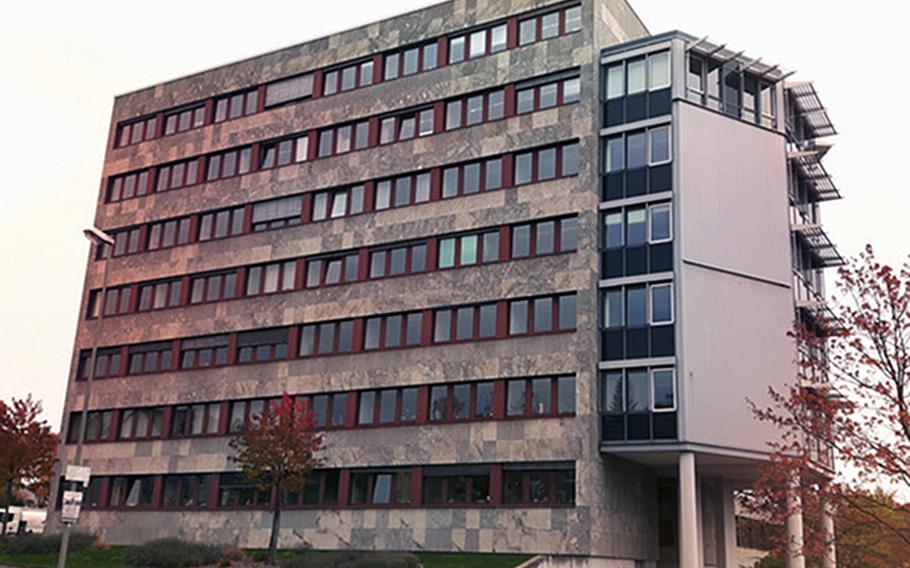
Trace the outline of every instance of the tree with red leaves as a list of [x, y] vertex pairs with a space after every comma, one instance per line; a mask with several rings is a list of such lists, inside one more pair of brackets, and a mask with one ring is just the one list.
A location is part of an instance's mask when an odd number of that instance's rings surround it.
[[308, 480], [308, 476], [320, 462], [317, 454], [323, 449], [323, 434], [315, 429], [314, 414], [307, 401], [295, 401], [285, 392], [281, 399], [268, 404], [260, 416], [244, 425], [238, 436], [229, 443], [235, 454], [231, 460], [240, 465], [246, 478], [258, 488], [264, 491], [271, 491], [273, 516], [267, 563], [275, 566], [280, 522], [282, 497], [285, 493], [302, 491]]
[[6, 529], [9, 507], [12, 503], [16, 492], [23, 490], [33, 491], [40, 500], [47, 498], [54, 469], [55, 452], [59, 443], [59, 437], [51, 429], [45, 420], [38, 420], [42, 410], [40, 402], [32, 399], [30, 395], [25, 399], [12, 399], [10, 404], [0, 401], [0, 486], [3, 492], [4, 515], [1, 534], [6, 534]]
[[[852, 526], [865, 525], [869, 534], [888, 541], [890, 547], [906, 551], [910, 545], [910, 509], [889, 495], [910, 495], [910, 262], [897, 269], [877, 261], [870, 245], [865, 251], [839, 270], [836, 296], [830, 306], [831, 314], [815, 327], [801, 326], [793, 334], [800, 352], [798, 379], [784, 391], [770, 390], [771, 406], [753, 409], [758, 419], [777, 425], [783, 438], [772, 446], [771, 460], [755, 484], [747, 505], [771, 523], [783, 524], [788, 516], [799, 511], [804, 517], [805, 533], [803, 551], [807, 557], [821, 557], [836, 543], [849, 548], [848, 538], [838, 539], [829, 527], [819, 526], [825, 507]], [[791, 553], [798, 544], [784, 540], [777, 550]], [[868, 566], [895, 566], [872, 558], [866, 560]], [[875, 487], [887, 489], [887, 494], [869, 490]]]

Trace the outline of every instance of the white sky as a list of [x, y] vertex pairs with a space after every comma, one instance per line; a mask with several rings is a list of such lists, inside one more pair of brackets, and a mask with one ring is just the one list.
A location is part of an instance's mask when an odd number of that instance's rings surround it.
[[[0, 209], [0, 400], [32, 393], [45, 404], [49, 421], [59, 426], [88, 244], [79, 232], [92, 222], [113, 96], [117, 94], [432, 4], [402, 0], [342, 0], [325, 5], [315, 1], [224, 0], [217, 3], [159, 0], [152, 4], [91, 0], [50, 1], [6, 2], [0, 12], [0, 158], [4, 172]], [[910, 91], [906, 62], [906, 10], [901, 3], [878, 0], [855, 3], [814, 0], [766, 0], [753, 4], [716, 0], [630, 0], [653, 34], [676, 29], [728, 43], [730, 47], [798, 71], [794, 79], [813, 79], [840, 133], [825, 163], [847, 199], [823, 207], [826, 227], [844, 255], [854, 255], [869, 241], [889, 263], [900, 263], [910, 251], [907, 228], [910, 211], [910, 184], [906, 175], [908, 112], [902, 102]]]

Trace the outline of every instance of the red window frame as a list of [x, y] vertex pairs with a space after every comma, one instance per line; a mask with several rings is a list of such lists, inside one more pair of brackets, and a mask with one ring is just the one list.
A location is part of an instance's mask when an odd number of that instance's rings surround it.
[[109, 180], [106, 201], [111, 203], [144, 196], [152, 192], [150, 168], [112, 176]]
[[[289, 359], [289, 342], [292, 336], [289, 328], [272, 328], [274, 329], [255, 330], [237, 333], [237, 341], [235, 361], [236, 365], [262, 363]], [[253, 343], [245, 344], [245, 335], [264, 334], [264, 332], [273, 332], [277, 336], [270, 340], [262, 338]], [[284, 337], [280, 337], [283, 333]]]
[[199, 169], [199, 158], [193, 158], [156, 167], [156, 179], [155, 192], [163, 192], [191, 186], [200, 182]]
[[[429, 508], [436, 507], [484, 507], [492, 505], [493, 493], [491, 470], [485, 473], [447, 475], [443, 474], [432, 474], [433, 468], [428, 468], [424, 473], [422, 484], [422, 501], [425, 507]], [[477, 478], [486, 478], [486, 499], [478, 502], [474, 496], [474, 483]], [[464, 485], [464, 500], [455, 500], [452, 495], [452, 483], [456, 480], [460, 480]], [[431, 500], [428, 495], [429, 480], [439, 480], [440, 486], [439, 500]]]
[[[183, 305], [183, 278], [173, 279], [172, 280], [144, 283], [138, 285], [137, 290], [136, 312], [154, 311], [176, 307]], [[163, 304], [158, 303], [159, 298], [163, 298]]]
[[[495, 228], [487, 230], [475, 231], [467, 233], [440, 236], [437, 240], [437, 262], [434, 270], [445, 270], [465, 267], [478, 266], [502, 261], [502, 238], [502, 234], [499, 228]], [[475, 263], [462, 263], [462, 249], [464, 239], [475, 237], [478, 243], [475, 252]], [[496, 234], [495, 258], [490, 260], [484, 260], [486, 250], [484, 237], [489, 234]], [[444, 243], [448, 241], [454, 241], [453, 262], [450, 266], [442, 266]]]
[[229, 208], [200, 214], [196, 238], [196, 242], [203, 242], [236, 236], [248, 233], [247, 215], [245, 206]]
[[[413, 469], [404, 467], [390, 467], [388, 468], [374, 468], [359, 470], [351, 470], [349, 474], [349, 500], [348, 507], [353, 508], [367, 508], [410, 507], [419, 501], [419, 496], [415, 496], [413, 491], [414, 487]], [[380, 475], [389, 475], [393, 476], [390, 482], [389, 501], [385, 503], [374, 503], [373, 501], [376, 479]], [[362, 503], [351, 503], [354, 493], [354, 485], [356, 476], [367, 476], [366, 500]], [[396, 493], [398, 475], [406, 475], [409, 497], [409, 501], [398, 501]]]
[[[329, 96], [340, 93], [347, 92], [372, 85], [375, 77], [375, 60], [371, 58], [359, 62], [349, 63], [323, 71], [323, 83], [322, 96]], [[343, 88], [345, 71], [353, 69], [354, 78], [354, 82], [353, 86], [347, 89]], [[334, 76], [334, 89], [330, 89], [330, 85], [333, 81], [330, 77]]]
[[258, 170], [266, 170], [304, 162], [309, 160], [309, 149], [310, 141], [308, 132], [289, 137], [260, 143], [259, 153]]
[[[142, 407], [142, 408], [120, 409], [118, 420], [117, 440], [147, 440], [164, 438], [165, 407]], [[138, 417], [140, 413], [146, 414], [146, 427], [144, 432], [139, 432], [139, 424]], [[129, 419], [126, 414], [132, 412], [131, 424], [128, 435], [124, 436], [123, 428]], [[156, 421], [160, 429], [158, 434], [154, 433]]]
[[[494, 379], [489, 381], [478, 381], [430, 385], [427, 391], [427, 421], [432, 424], [458, 423], [463, 422], [486, 421], [494, 420], [498, 413], [496, 407], [496, 385], [498, 381]], [[487, 416], [477, 416], [478, 400], [478, 389], [480, 384], [491, 384], [493, 391], [493, 406], [491, 414]], [[468, 388], [468, 403], [465, 416], [456, 416], [455, 397], [456, 388], [461, 389]], [[442, 401], [441, 416], [437, 418], [435, 413], [434, 404], [438, 401]], [[434, 400], [434, 390], [440, 390], [444, 388], [445, 394], [443, 398]]]
[[[571, 223], [577, 224], [578, 216], [570, 216], [557, 218], [539, 219], [523, 223], [514, 224], [509, 227], [511, 247], [508, 252], [508, 260], [518, 260], [576, 251], [578, 247], [572, 248], [564, 248], [563, 238], [567, 226]], [[548, 223], [553, 223], [552, 249], [547, 252], [538, 251], [540, 232], [540, 226]], [[517, 242], [516, 231], [522, 228], [528, 228], [528, 254], [522, 256], [516, 255], [515, 247]]]
[[[213, 103], [214, 110], [212, 119], [212, 123], [219, 123], [238, 118], [255, 114], [260, 112], [260, 101], [261, 103], [260, 89], [257, 87], [249, 90], [216, 97]], [[239, 111], [235, 113], [235, 102], [239, 107]]]
[[[439, 345], [492, 340], [498, 338], [500, 314], [495, 302], [488, 302], [480, 304], [444, 307], [433, 310], [433, 333], [432, 344]], [[481, 337], [481, 326], [482, 308], [490, 309], [491, 306], [494, 310], [494, 334], [487, 337]], [[473, 310], [470, 336], [458, 338], [458, 313], [464, 310]], [[448, 314], [449, 323], [440, 322], [439, 319], [444, 312]], [[448, 328], [448, 334], [443, 338], [439, 337], [438, 330]]]
[[102, 310], [105, 317], [122, 314], [131, 313], [133, 310], [133, 287], [129, 285], [117, 287], [108, 288], [105, 295], [104, 302], [99, 302], [101, 290], [93, 290], [90, 295], [87, 319], [94, 319], [98, 317]]
[[[170, 431], [166, 434], [169, 439], [209, 437], [220, 435], [224, 418], [223, 405], [219, 402], [208, 403], [203, 402], [199, 403], [188, 403], [171, 406]], [[201, 420], [198, 432], [194, 432], [194, 412], [197, 408], [201, 409]], [[185, 420], [182, 425], [178, 421], [178, 416], [181, 410], [185, 410]]]
[[[182, 370], [218, 367], [230, 365], [230, 338], [228, 334], [208, 336], [180, 341], [178, 368]], [[203, 353], [207, 353], [208, 364], [201, 364], [201, 357]], [[219, 358], [223, 359], [223, 363], [218, 362]]]
[[[358, 335], [357, 324], [358, 318], [317, 322], [301, 325], [300, 333], [298, 357], [305, 358], [346, 354], [354, 353], [359, 351], [361, 343]], [[351, 329], [351, 349], [342, 349], [342, 326]], [[331, 327], [331, 335], [329, 350], [323, 350], [323, 335]], [[310, 346], [304, 344], [311, 339]]]
[[[575, 468], [543, 469], [519, 469], [511, 470], [504, 466], [502, 474], [502, 507], [526, 507], [530, 506], [561, 507], [572, 507], [575, 503], [573, 489], [573, 499], [569, 501], [561, 501], [557, 499], [559, 492], [560, 474], [565, 474], [571, 472], [574, 481], [575, 475]], [[534, 501], [531, 496], [531, 476], [540, 476], [547, 487], [547, 499], [543, 501]], [[520, 478], [522, 497], [520, 501], [507, 501], [507, 484], [512, 476]]]
[[[353, 252], [313, 258], [304, 260], [305, 266], [301, 287], [306, 288], [315, 288], [338, 285], [359, 281], [361, 272], [360, 264], [361, 256], [357, 250]], [[335, 263], [341, 263], [338, 272], [339, 276], [337, 280], [328, 282], [329, 268]], [[353, 277], [348, 276], [353, 272]], [[353, 263], [353, 269], [349, 264]]]
[[[301, 261], [296, 258], [287, 260], [252, 266], [246, 269], [246, 276], [243, 288], [245, 297], [252, 297], [287, 292], [300, 289], [299, 276]], [[275, 285], [273, 290], [266, 290], [266, 286], [274, 273]]]
[[[507, 318], [508, 323], [507, 330], [507, 335], [510, 337], [541, 335], [575, 331], [576, 327], [568, 328], [564, 329], [560, 327], [560, 318], [561, 298], [569, 296], [575, 296], [575, 292], [570, 294], [561, 294], [549, 296], [540, 296], [528, 298], [519, 298], [508, 301]], [[537, 331], [535, 328], [536, 316], [535, 312], [539, 301], [548, 299], [551, 301], [550, 327], [549, 329]], [[513, 307], [523, 303], [526, 304], [526, 314], [525, 323], [523, 331], [512, 331], [512, 313]]]
[[118, 126], [114, 147], [119, 148], [140, 143], [157, 137], [158, 115], [151, 115], [153, 116], [144, 117]]
[[[158, 373], [170, 371], [174, 369], [174, 351], [173, 342], [169, 341], [165, 341], [152, 344], [142, 344], [131, 346], [128, 350], [128, 359], [126, 375], [132, 376], [137, 375]], [[150, 346], [161, 346], [157, 349], [151, 349]], [[154, 361], [150, 365], [149, 361]], [[133, 370], [135, 366], [138, 370]]]
[[[403, 243], [392, 246], [385, 246], [368, 249], [368, 255], [367, 278], [373, 280], [424, 273], [431, 270], [427, 264], [431, 243], [430, 239], [423, 241]], [[392, 274], [394, 256], [404, 249], [404, 262], [403, 271]], [[423, 247], [423, 268], [414, 267], [415, 249]], [[381, 273], [374, 273], [374, 269], [377, 265], [381, 265]]]
[[[517, 186], [543, 182], [578, 175], [578, 170], [569, 170], [565, 162], [566, 152], [576, 148], [575, 152], [580, 150], [578, 143], [570, 143], [516, 152], [514, 155], [512, 176], [513, 184]], [[541, 177], [541, 153], [555, 150], [554, 165], [554, 175], [550, 177]], [[529, 158], [530, 177], [526, 179], [519, 176], [519, 170], [522, 166], [522, 162], [525, 157]], [[576, 154], [575, 163], [579, 162]]]
[[181, 217], [183, 218], [173, 219], [148, 224], [148, 236], [146, 242], [145, 251], [150, 251], [170, 248], [187, 244], [193, 242], [192, 233], [192, 217]]
[[207, 124], [206, 117], [206, 105], [204, 102], [195, 104], [190, 106], [168, 111], [163, 114], [163, 121], [162, 136], [167, 136], [203, 127]]
[[[237, 270], [230, 270], [214, 273], [210, 273], [189, 277], [189, 291], [187, 305], [194, 305], [234, 299], [241, 297], [239, 293], [241, 272]], [[199, 295], [195, 294], [199, 290]]]
[[[240, 147], [208, 155], [205, 161], [206, 166], [205, 173], [205, 181], [216, 181], [246, 174], [255, 171], [252, 162], [252, 146]], [[229, 163], [232, 167], [227, 167]]]
[[[357, 411], [355, 423], [355, 427], [359, 428], [370, 427], [379, 427], [409, 425], [418, 424], [418, 413], [420, 390], [417, 386], [397, 387], [356, 391], [357, 401]], [[393, 407], [391, 420], [382, 421], [381, 417], [383, 398], [384, 393], [391, 393]], [[414, 395], [413, 417], [406, 419], [402, 417], [404, 409], [404, 391], [413, 391]], [[366, 402], [372, 405], [370, 420], [366, 422], [360, 422], [361, 408], [365, 403], [365, 395], [372, 393], [372, 402]]]
[[[293, 509], [298, 508], [302, 509], [311, 508], [318, 508], [324, 506], [336, 506], [339, 501], [341, 491], [340, 470], [318, 470], [314, 471], [309, 475], [310, 479], [302, 491], [291, 493], [286, 493], [280, 496], [283, 501], [283, 506]], [[316, 503], [305, 503], [306, 488], [315, 484], [318, 487], [317, 492], [318, 495]], [[328, 491], [330, 486], [329, 479], [334, 478], [335, 495], [330, 498]]]
[[[161, 496], [155, 507], [166, 510], [187, 510], [212, 508], [218, 506], [213, 497], [212, 489], [216, 486], [216, 474], [169, 474], [162, 476], [161, 484]], [[185, 482], [192, 483], [192, 489], [189, 498], [191, 505], [183, 505], [181, 501], [184, 495]], [[174, 485], [175, 503], [167, 504], [169, 490], [168, 486], [172, 481]], [[208, 492], [203, 495], [203, 491]]]

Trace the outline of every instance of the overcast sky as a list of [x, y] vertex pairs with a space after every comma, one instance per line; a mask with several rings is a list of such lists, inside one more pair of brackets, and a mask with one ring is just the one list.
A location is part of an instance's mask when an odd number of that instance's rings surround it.
[[[431, 4], [404, 0], [339, 0], [335, 2], [221, 1], [216, 3], [158, 0], [154, 5], [92, 0], [49, 2], [7, 2], [0, 13], [0, 162], [4, 170], [0, 207], [0, 400], [32, 393], [44, 402], [50, 422], [59, 425], [88, 245], [79, 232], [91, 224], [114, 95]], [[652, 33], [678, 29], [726, 43], [731, 47], [797, 72], [793, 79], [813, 79], [840, 134], [825, 163], [847, 199], [824, 206], [824, 224], [844, 255], [854, 255], [869, 241], [888, 262], [900, 263], [910, 251], [907, 225], [910, 212], [910, 183], [906, 174], [908, 115], [901, 102], [910, 89], [906, 63], [905, 12], [900, 3], [870, 0], [860, 4], [819, 0], [770, 0], [748, 5], [720, 0], [630, 0]]]

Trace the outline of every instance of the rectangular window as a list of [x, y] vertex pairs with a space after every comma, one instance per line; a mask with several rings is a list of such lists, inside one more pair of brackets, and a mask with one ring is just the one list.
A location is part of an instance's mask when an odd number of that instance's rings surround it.
[[541, 39], [549, 39], [555, 37], [559, 34], [559, 13], [550, 13], [541, 17]]
[[418, 72], [419, 48], [412, 48], [405, 51], [404, 54], [402, 69], [402, 75], [406, 76], [414, 74]]
[[604, 376], [604, 384], [602, 408], [604, 413], [609, 414], [622, 414], [624, 411], [624, 399], [625, 401], [623, 375], [622, 371], [607, 372]]
[[521, 380], [510, 380], [507, 384], [507, 401], [506, 412], [507, 416], [526, 416], [527, 404], [526, 396], [527, 390], [527, 381], [523, 379]]
[[670, 126], [654, 128], [649, 130], [650, 144], [650, 165], [656, 165], [669, 162], [671, 158], [670, 143]]
[[438, 53], [437, 44], [435, 43], [429, 43], [423, 46], [422, 51], [422, 70], [425, 71], [435, 69], [438, 63]]
[[505, 107], [504, 101], [505, 97], [504, 91], [499, 90], [487, 93], [487, 120], [492, 121], [500, 119], [504, 117]]
[[462, 127], [462, 110], [463, 100], [449, 101], [446, 106], [446, 117], [445, 130], [451, 130]]
[[207, 171], [206, 180], [211, 181], [219, 179], [231, 177], [248, 173], [251, 166], [251, 147], [244, 148], [220, 153], [209, 156], [207, 162]]
[[643, 207], [631, 208], [626, 211], [626, 246], [631, 247], [636, 247], [644, 245], [647, 241], [646, 216], [646, 209]]
[[651, 205], [649, 208], [649, 226], [650, 230], [649, 241], [653, 244], [672, 240], [671, 217], [670, 203], [661, 203], [663, 204]]
[[550, 84], [539, 86], [538, 101], [538, 108], [542, 110], [543, 109], [551, 108], [556, 106], [558, 101], [557, 97], [558, 93], [558, 84]]
[[563, 82], [563, 104], [567, 104], [580, 101], [580, 78], [576, 77], [577, 78], [568, 79]]
[[460, 36], [458, 37], [450, 38], [449, 43], [449, 64], [459, 63], [465, 59], [465, 50], [466, 36]]
[[517, 99], [516, 114], [525, 114], [533, 111], [535, 107], [534, 99], [535, 99], [535, 89], [524, 89], [517, 92]]
[[266, 201], [253, 204], [252, 213], [252, 227], [254, 231], [258, 231], [300, 224], [301, 219], [303, 199], [301, 195], [293, 196]]
[[676, 409], [675, 390], [675, 381], [673, 369], [655, 369], [651, 371], [652, 381], [652, 390], [653, 412], [673, 411]]
[[311, 96], [313, 93], [313, 74], [306, 74], [277, 81], [266, 86], [265, 105], [267, 107], [275, 106], [287, 102]]
[[575, 376], [564, 376], [557, 379], [557, 414], [569, 414], [575, 412], [576, 390]]
[[625, 387], [626, 399], [625, 411], [631, 413], [647, 412], [651, 409], [650, 400], [650, 389], [647, 370], [641, 369], [633, 369], [626, 372], [626, 383]]
[[655, 90], [664, 89], [669, 87], [671, 82], [670, 71], [670, 53], [667, 51], [660, 53], [650, 55], [648, 59], [649, 71], [649, 90]]
[[494, 384], [491, 382], [483, 382], [475, 384], [475, 418], [492, 418], [494, 409]]
[[640, 132], [627, 135], [627, 158], [626, 169], [634, 169], [644, 167], [647, 163], [647, 141], [645, 132]]
[[518, 301], [513, 301], [509, 303], [509, 335], [524, 334], [528, 332], [528, 317], [529, 305], [527, 300], [520, 300]]
[[288, 328], [280, 328], [276, 329], [242, 332], [237, 334], [237, 353], [236, 362], [241, 363], [263, 362], [283, 359], [287, 358]]
[[605, 227], [604, 236], [604, 244], [605, 248], [610, 249], [620, 248], [624, 246], [623, 214], [620, 210], [615, 212], [608, 212], [604, 217], [604, 223]]
[[546, 378], [531, 379], [531, 415], [547, 415], [552, 413], [552, 386], [551, 379]]
[[604, 326], [609, 329], [618, 328], [623, 327], [625, 322], [624, 309], [623, 293], [621, 288], [606, 290], [604, 294]]
[[180, 344], [180, 369], [203, 368], [213, 366], [219, 366], [227, 364], [228, 348], [228, 335], [222, 335], [182, 340]]
[[523, 46], [537, 41], [537, 18], [532, 18], [530, 19], [521, 21], [519, 25], [519, 45]]
[[490, 53], [496, 53], [505, 50], [507, 46], [507, 24], [503, 24], [493, 27], [490, 31]]
[[625, 160], [624, 141], [621, 136], [607, 139], [605, 146], [605, 162], [606, 172], [609, 173], [623, 170], [625, 167]]
[[646, 286], [633, 286], [626, 288], [626, 325], [629, 327], [640, 327], [647, 324], [647, 311]]
[[606, 99], [609, 100], [619, 98], [625, 96], [625, 70], [623, 64], [621, 63], [607, 67], [606, 78]]
[[646, 59], [639, 59], [627, 62], [627, 94], [632, 95], [645, 91], [647, 86], [646, 67]]
[[572, 33], [580, 30], [582, 25], [581, 20], [581, 6], [574, 6], [576, 7], [569, 8], [565, 10], [565, 33]]
[[485, 30], [470, 33], [470, 48], [469, 57], [471, 59], [482, 56], [486, 53], [487, 31]]
[[484, 108], [483, 99], [484, 99], [483, 95], [477, 95], [466, 98], [466, 105], [467, 109], [466, 114], [466, 126], [474, 125], [483, 122], [483, 106]]
[[576, 294], [563, 295], [558, 297], [558, 326], [560, 331], [571, 330], [576, 329], [577, 321]]
[[669, 324], [673, 322], [672, 295], [672, 284], [661, 284], [650, 286], [651, 298], [651, 325]]

